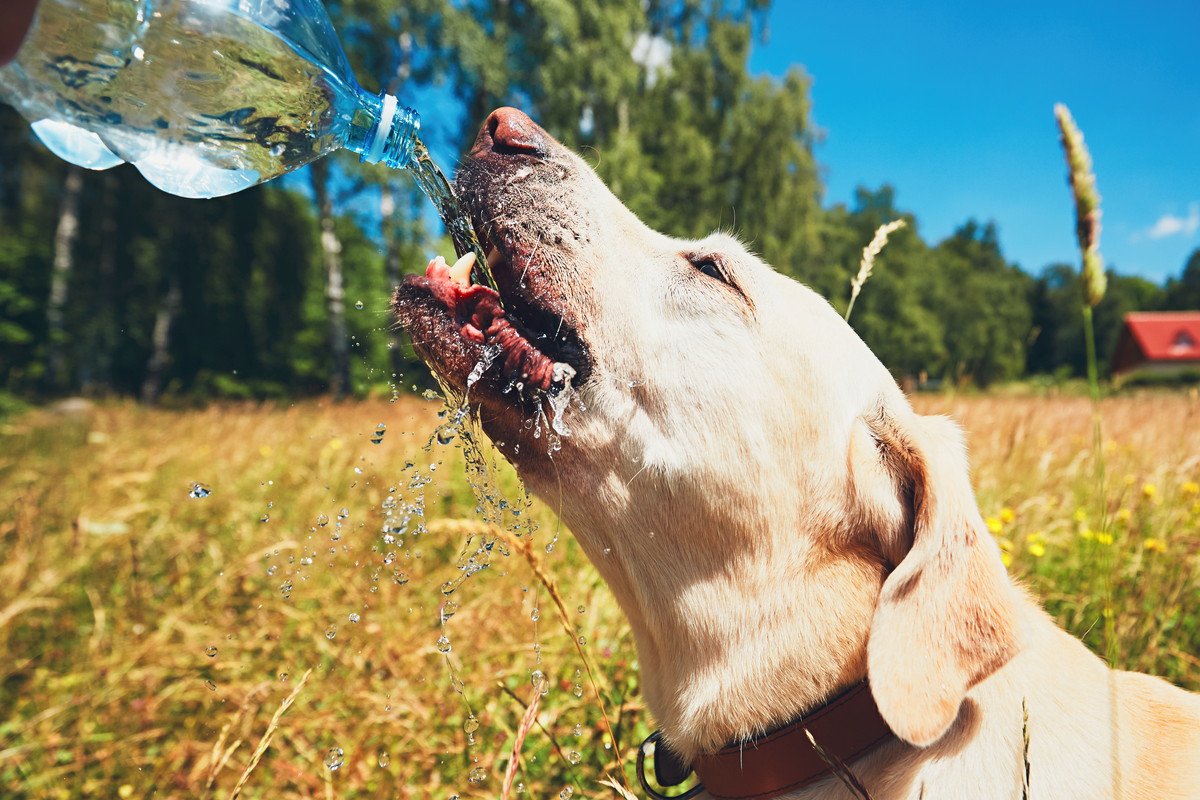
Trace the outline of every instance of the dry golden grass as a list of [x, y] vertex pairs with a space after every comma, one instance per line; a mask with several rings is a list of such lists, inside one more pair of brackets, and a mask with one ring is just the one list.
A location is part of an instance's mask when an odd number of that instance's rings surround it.
[[[241, 798], [499, 796], [513, 753], [519, 753], [512, 796], [614, 796], [601, 779], [630, 777], [631, 751], [650, 730], [641, 705], [630, 632], [611, 598], [565, 531], [560, 539], [553, 515], [538, 503], [509, 520], [538, 530], [498, 540], [492, 564], [446, 597], [441, 590], [483, 538], [460, 452], [453, 444], [423, 449], [437, 423], [437, 403], [405, 399], [341, 404], [309, 402], [288, 407], [225, 405], [198, 411], [150, 410], [126, 404], [100, 406], [85, 414], [31, 413], [0, 424], [0, 796], [17, 798], [100, 797], [230, 797], [244, 777]], [[920, 411], [954, 413], [968, 429], [981, 507], [1008, 552], [1013, 572], [1034, 587], [1069, 629], [1103, 652], [1102, 614], [1112, 607], [1122, 665], [1161, 673], [1191, 688], [1200, 687], [1197, 551], [1200, 547], [1200, 400], [1165, 394], [1104, 401], [1109, 500], [1103, 504], [1093, 485], [1089, 404], [1085, 399], [919, 397]], [[410, 487], [414, 475], [434, 478], [423, 490], [428, 531], [386, 547], [380, 529], [423, 491]], [[519, 497], [515, 476], [500, 464], [496, 480], [505, 497]], [[547, 691], [528, 720], [537, 669], [545, 673]], [[187, 496], [196, 480], [212, 487], [207, 499]], [[382, 444], [370, 442], [379, 422], [388, 424]], [[614, 750], [606, 731], [606, 714], [619, 742]]]

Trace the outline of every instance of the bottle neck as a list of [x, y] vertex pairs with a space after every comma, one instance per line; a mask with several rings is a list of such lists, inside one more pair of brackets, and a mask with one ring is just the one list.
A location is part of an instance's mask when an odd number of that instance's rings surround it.
[[352, 119], [346, 146], [360, 155], [361, 161], [371, 164], [382, 163], [394, 168], [404, 168], [409, 166], [420, 127], [420, 116], [412, 109], [400, 105], [395, 96], [385, 93], [375, 96], [364, 92], [359, 95], [359, 107]]

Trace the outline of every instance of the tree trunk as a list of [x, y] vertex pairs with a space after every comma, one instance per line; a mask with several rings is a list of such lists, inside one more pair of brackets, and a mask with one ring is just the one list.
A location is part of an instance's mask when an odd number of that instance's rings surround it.
[[78, 235], [79, 223], [79, 203], [82, 187], [82, 170], [76, 167], [69, 167], [64, 184], [59, 216], [54, 241], [54, 254], [49, 295], [46, 314], [47, 326], [47, 346], [45, 384], [46, 390], [55, 391], [63, 389], [66, 383], [64, 346], [66, 342], [64, 314], [74, 262], [74, 246]]
[[329, 384], [330, 391], [336, 398], [345, 395], [350, 387], [349, 350], [344, 304], [344, 280], [341, 257], [341, 243], [336, 234], [332, 203], [328, 190], [328, 166], [326, 160], [318, 160], [311, 165], [310, 170], [313, 190], [318, 209], [322, 258], [327, 277], [326, 294], [329, 317], [330, 348], [333, 361]]
[[146, 377], [143, 382], [141, 392], [142, 401], [149, 406], [155, 404], [161, 395], [164, 374], [170, 362], [170, 338], [172, 325], [178, 312], [181, 301], [181, 291], [177, 278], [172, 274], [169, 279], [168, 289], [158, 309], [152, 334], [152, 352], [147, 367]]

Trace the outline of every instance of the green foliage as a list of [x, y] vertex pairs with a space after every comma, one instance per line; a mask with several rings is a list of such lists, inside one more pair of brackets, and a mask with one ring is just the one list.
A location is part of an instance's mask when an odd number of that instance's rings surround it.
[[[799, 66], [780, 78], [750, 75], [747, 59], [755, 37], [763, 34], [763, 0], [632, 0], [569, 2], [562, 0], [342, 0], [328, 4], [356, 71], [367, 87], [411, 96], [418, 87], [437, 87], [459, 99], [464, 112], [455, 135], [465, 148], [488, 111], [501, 104], [521, 105], [562, 142], [580, 151], [620, 198], [650, 225], [669, 234], [697, 238], [717, 229], [732, 231], [773, 265], [843, 307], [863, 249], [879, 225], [903, 217], [909, 225], [890, 239], [851, 323], [897, 377], [923, 375], [957, 384], [987, 385], [1029, 373], [1081, 374], [1080, 291], [1065, 267], [1050, 266], [1035, 280], [1004, 259], [995, 225], [970, 220], [943, 242], [926, 242], [915, 216], [896, 207], [894, 188], [859, 189], [852, 203], [823, 208], [807, 75]], [[361, 164], [343, 154], [330, 159], [327, 182], [343, 262], [346, 330], [332, 330], [318, 228], [307, 176], [300, 175], [218, 201], [185, 201], [156, 192], [129, 168], [86, 175], [61, 339], [71, 392], [137, 394], [148, 371], [155, 321], [167, 307], [168, 289], [178, 285], [183, 300], [171, 326], [163, 385], [168, 392], [201, 396], [272, 397], [325, 391], [335, 370], [330, 336], [346, 337], [350, 350], [351, 390], [359, 393], [422, 374], [409, 350], [397, 345], [386, 308], [390, 290], [403, 272], [421, 269], [429, 252], [442, 247], [426, 229], [427, 205], [405, 173]], [[47, 302], [65, 167], [33, 141], [26, 123], [4, 107], [0, 117], [0, 379], [9, 390], [29, 396], [41, 387], [48, 355]], [[1109, 292], [1094, 310], [1100, 360], [1110, 359], [1124, 312], [1135, 309], [1200, 308], [1199, 250], [1165, 288], [1109, 271]]]

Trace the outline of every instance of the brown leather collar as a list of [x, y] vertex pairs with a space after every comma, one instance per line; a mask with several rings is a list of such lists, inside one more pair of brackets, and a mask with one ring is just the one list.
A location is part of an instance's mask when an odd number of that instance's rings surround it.
[[[881, 717], [866, 680], [855, 685], [820, 708], [769, 734], [742, 744], [731, 745], [713, 754], [701, 757], [691, 766], [707, 791], [715, 800], [767, 800], [814, 783], [833, 774], [829, 762], [812, 746], [806, 731], [834, 763], [848, 764], [894, 736]], [[657, 765], [663, 757], [656, 755], [656, 774], [661, 778], [666, 777]], [[687, 776], [685, 769], [676, 784]], [[643, 770], [639, 756], [639, 775]], [[660, 742], [656, 746], [660, 751], [664, 747]], [[643, 782], [644, 789], [653, 790]]]

